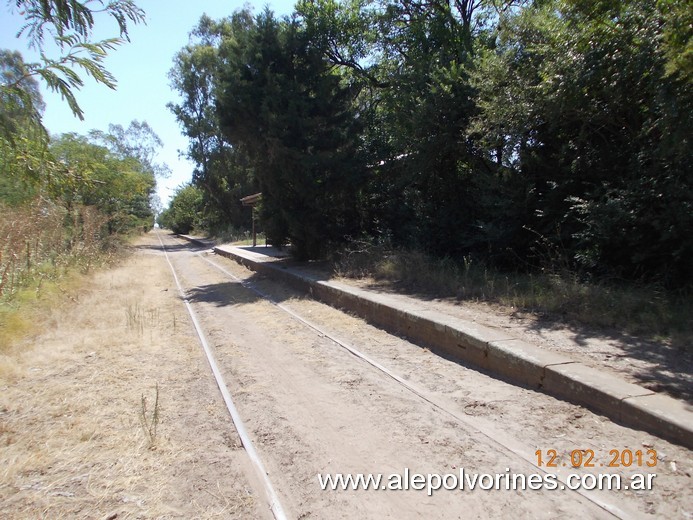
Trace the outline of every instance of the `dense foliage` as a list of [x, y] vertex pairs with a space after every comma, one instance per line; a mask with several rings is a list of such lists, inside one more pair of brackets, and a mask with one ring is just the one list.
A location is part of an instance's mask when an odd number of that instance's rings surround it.
[[189, 233], [194, 229], [199, 229], [204, 227], [206, 223], [203, 216], [204, 210], [204, 194], [202, 190], [193, 185], [188, 184], [179, 187], [172, 198], [168, 208], [167, 208], [158, 215], [157, 222], [161, 227], [169, 229], [176, 233], [183, 234]]
[[264, 194], [260, 218], [271, 243], [291, 243], [299, 256], [313, 259], [356, 237], [413, 248], [452, 259], [473, 255], [506, 268], [529, 269], [559, 265], [590, 276], [653, 280], [671, 287], [692, 284], [693, 192], [690, 158], [692, 57], [690, 4], [682, 0], [527, 1], [455, 0], [309, 0], [297, 2], [293, 16], [278, 20], [268, 9], [254, 17], [246, 8], [219, 22], [203, 17], [177, 58], [170, 77], [183, 102], [170, 105], [190, 140], [189, 156], [198, 166], [193, 181], [204, 193], [205, 207], [217, 212], [221, 221], [237, 226], [244, 222], [238, 199], [259, 190]]
[[[128, 25], [144, 22], [144, 13], [130, 0], [116, 0], [100, 6], [76, 0], [13, 0], [5, 7], [16, 10], [27, 21], [17, 36], [28, 40], [28, 46], [38, 51], [40, 61], [27, 64], [19, 51], [0, 50], [0, 237], [0, 297], [13, 296], [17, 290], [33, 281], [40, 285], [47, 276], [58, 276], [65, 266], [77, 264], [87, 269], [102, 256], [114, 237], [124, 233], [147, 230], [153, 225], [156, 176], [166, 173], [167, 168], [153, 161], [162, 143], [147, 123], [134, 121], [126, 128], [113, 124], [107, 132], [93, 131], [87, 136], [72, 134], [51, 137], [42, 124], [44, 103], [40, 93], [38, 79], [62, 95], [76, 117], [83, 118], [75, 93], [83, 84], [83, 74], [111, 88], [115, 88], [115, 79], [102, 64], [108, 52], [127, 39]], [[100, 16], [112, 17], [117, 23], [120, 36], [102, 41], [93, 41], [94, 21]]]
[[[3, 130], [0, 134], [0, 229], [3, 238], [0, 244], [0, 296], [11, 294], [38, 273], [42, 276], [60, 266], [76, 261], [88, 267], [115, 235], [151, 229], [154, 218], [154, 192], [157, 176], [166, 169], [153, 161], [161, 142], [147, 123], [134, 121], [125, 129], [117, 125], [110, 127], [108, 132], [93, 131], [87, 136], [68, 134], [51, 137], [42, 126], [40, 115], [36, 110], [43, 105], [36, 81], [29, 74], [15, 83], [21, 94], [8, 90], [0, 90], [0, 107], [3, 118]], [[0, 50], [0, 73], [3, 78], [19, 78], [26, 70], [20, 53]], [[29, 97], [30, 103], [23, 102]]]

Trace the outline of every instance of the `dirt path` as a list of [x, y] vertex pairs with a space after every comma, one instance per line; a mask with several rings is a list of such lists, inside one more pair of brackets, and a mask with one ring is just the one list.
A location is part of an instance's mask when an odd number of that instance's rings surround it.
[[[562, 320], [558, 317], [543, 317], [524, 312], [505, 306], [474, 301], [462, 301], [455, 298], [436, 298], [428, 294], [412, 293], [394, 283], [370, 278], [356, 279], [335, 276], [327, 266], [289, 262], [294, 269], [316, 279], [325, 279], [335, 283], [364, 289], [372, 293], [387, 294], [390, 298], [402, 301], [404, 308], [414, 299], [424, 303], [427, 310], [507, 332], [516, 338], [551, 351], [563, 354], [579, 362], [654, 391], [664, 393], [693, 405], [693, 350], [684, 340], [671, 341], [648, 339], [627, 334], [617, 330], [592, 327]], [[264, 248], [260, 247], [256, 251], [260, 257]]]
[[[50, 331], [17, 348], [24, 353], [0, 358], [0, 362], [15, 366], [6, 380], [0, 380], [0, 517], [9, 519], [106, 518], [270, 518], [247, 477], [246, 458], [212, 379], [161, 253], [154, 247], [156, 238], [149, 236], [140, 241], [140, 250], [119, 268], [93, 275], [88, 287], [75, 296], [76, 302], [67, 301], [50, 315]], [[158, 421], [153, 417], [158, 386]], [[142, 405], [143, 396], [147, 401], [144, 415]]]
[[[254, 275], [230, 261], [200, 252], [168, 236], [162, 236], [182, 283], [206, 333], [234, 399], [290, 518], [553, 518], [562, 517], [613, 518], [604, 508], [569, 490], [485, 491], [384, 491], [321, 491], [317, 473], [446, 473], [530, 474], [542, 472], [531, 462], [536, 450], [555, 450], [563, 461], [574, 449], [593, 450], [597, 464], [609, 462], [609, 450], [656, 450], [659, 458], [653, 491], [608, 491], [589, 494], [630, 517], [690, 518], [693, 513], [690, 451], [611, 422], [584, 409], [497, 380], [441, 358], [351, 317]], [[267, 518], [269, 513], [205, 363], [155, 235], [143, 237], [138, 253], [120, 269], [97, 275], [74, 307], [55, 311], [55, 330], [35, 340], [35, 347], [19, 359], [14, 380], [0, 383], [0, 510], [14, 518]], [[206, 260], [251, 283], [288, 307], [392, 370], [421, 391], [416, 395], [227, 276]], [[152, 448], [139, 418], [149, 416], [158, 383], [161, 415]], [[558, 467], [555, 472], [587, 474], [607, 472], [607, 468], [579, 469]], [[612, 469], [625, 477], [652, 469], [633, 467]], [[142, 413], [142, 396], [147, 398], [148, 412]]]

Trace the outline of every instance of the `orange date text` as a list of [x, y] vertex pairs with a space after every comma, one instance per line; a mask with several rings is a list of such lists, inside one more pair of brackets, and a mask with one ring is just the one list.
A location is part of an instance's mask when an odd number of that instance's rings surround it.
[[575, 449], [568, 452], [559, 453], [556, 449], [541, 449], [535, 451], [537, 466], [551, 468], [565, 467], [584, 468], [607, 467], [655, 467], [657, 463], [657, 453], [655, 449], [633, 450], [627, 449], [612, 449], [606, 454], [597, 454], [593, 449]]

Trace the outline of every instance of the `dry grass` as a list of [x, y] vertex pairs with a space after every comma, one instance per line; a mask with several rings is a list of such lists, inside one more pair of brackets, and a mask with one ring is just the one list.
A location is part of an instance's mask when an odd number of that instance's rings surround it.
[[70, 293], [54, 292], [50, 304], [28, 320], [41, 316], [40, 333], [35, 330], [0, 355], [0, 440], [0, 509], [5, 517], [18, 519], [53, 518], [179, 518], [246, 518], [256, 516], [256, 503], [239, 468], [244, 456], [235, 443], [228, 445], [229, 422], [203, 360], [193, 335], [183, 326], [174, 331], [172, 323], [188, 322], [161, 256], [137, 255], [118, 267], [75, 281]]
[[101, 264], [104, 254], [104, 246], [106, 238], [101, 235], [101, 230], [108, 219], [92, 207], [78, 206], [70, 213], [62, 207], [44, 199], [37, 199], [30, 204], [19, 207], [10, 207], [0, 206], [0, 235], [3, 239], [0, 243], [0, 297], [7, 299], [23, 288], [31, 286], [39, 290], [45, 281], [60, 278], [66, 267], [74, 266], [87, 273], [95, 265]]
[[350, 253], [345, 254], [336, 265], [337, 274], [347, 277], [371, 277], [382, 282], [393, 284], [406, 290], [432, 296], [493, 303], [519, 310], [596, 327], [617, 329], [649, 338], [672, 341], [680, 345], [689, 345], [693, 335], [693, 323], [689, 320], [693, 312], [693, 302], [690, 298], [672, 295], [652, 286], [622, 286], [585, 282], [573, 273], [548, 271], [536, 275], [517, 273], [501, 273], [467, 257], [458, 262], [448, 258], [436, 259], [415, 251], [394, 251], [365, 244]]
[[[44, 312], [65, 299], [70, 300], [80, 284], [79, 274], [89, 273], [93, 268], [106, 265], [117, 257], [116, 251], [105, 246], [111, 239], [102, 238], [101, 231], [106, 219], [91, 207], [77, 207], [70, 214], [63, 207], [42, 199], [37, 199], [30, 204], [19, 207], [8, 207], [0, 205], [0, 296], [0, 354], [6, 354], [19, 342], [26, 339], [27, 335], [41, 330], [41, 324], [45, 321]], [[7, 367], [0, 357], [0, 374], [7, 372]]]

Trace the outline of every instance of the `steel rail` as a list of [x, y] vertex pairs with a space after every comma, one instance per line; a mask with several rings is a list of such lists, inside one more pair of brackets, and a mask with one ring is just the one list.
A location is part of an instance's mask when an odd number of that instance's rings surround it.
[[[545, 468], [535, 463], [534, 450], [492, 427], [484, 421], [477, 418], [473, 420], [468, 417], [457, 414], [427, 395], [415, 386], [383, 365], [318, 325], [304, 318], [285, 305], [277, 301], [268, 294], [256, 287], [253, 283], [238, 277], [223, 267], [203, 256], [204, 251], [195, 253], [200, 258], [221, 272], [247, 289], [255, 293], [289, 315], [294, 319], [303, 324], [385, 375], [418, 397], [449, 417], [462, 424], [484, 437], [503, 451], [519, 458], [545, 474], [551, 473]], [[564, 490], [574, 492], [616, 518], [625, 519], [644, 517], [639, 511], [630, 510], [626, 512], [620, 507], [599, 496], [594, 496], [594, 491], [579, 489], [573, 489], [568, 486], [567, 477], [557, 474], [557, 479], [565, 486]]]
[[168, 255], [166, 247], [161, 238], [159, 231], [157, 231], [157, 236], [161, 244], [166, 259], [173, 275], [174, 280], [181, 297], [190, 316], [202, 347], [214, 376], [241, 442], [253, 465], [261, 481], [268, 499], [269, 505], [275, 520], [286, 520], [286, 516], [280, 501], [266, 470], [248, 434], [244, 424], [236, 407], [216, 361], [213, 351], [207, 341], [200, 323], [188, 299], [176, 273], [175, 269]]

